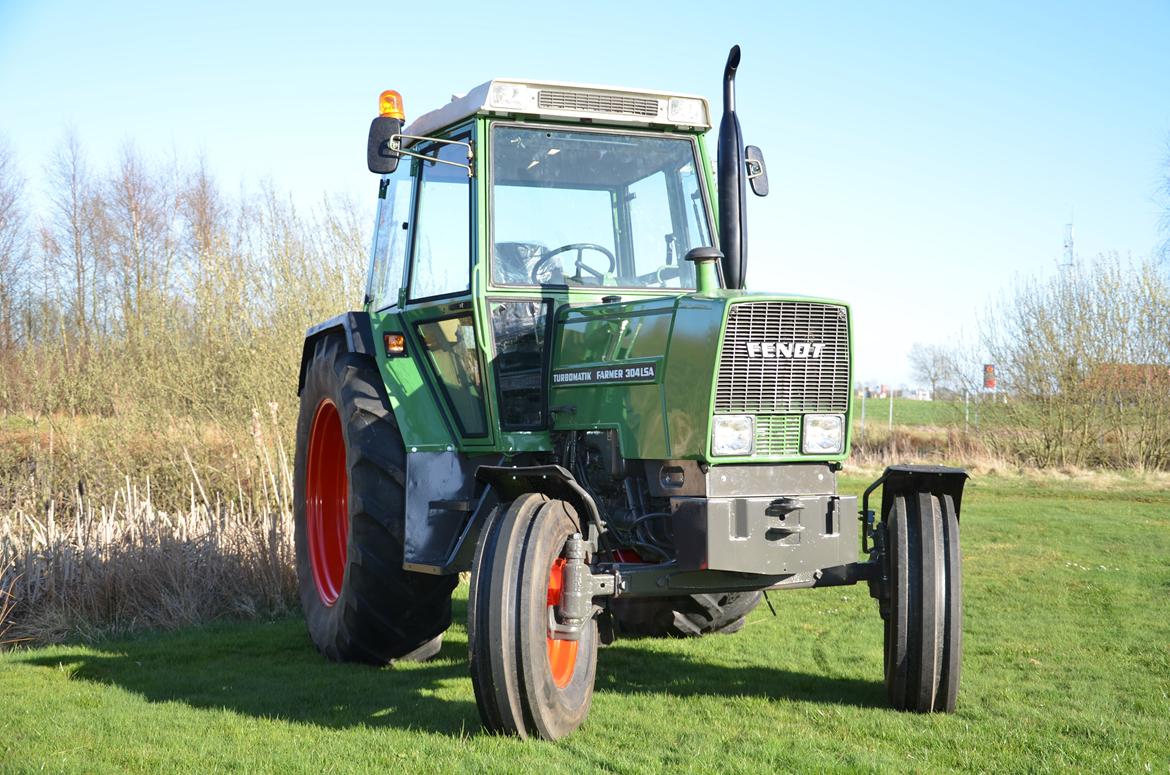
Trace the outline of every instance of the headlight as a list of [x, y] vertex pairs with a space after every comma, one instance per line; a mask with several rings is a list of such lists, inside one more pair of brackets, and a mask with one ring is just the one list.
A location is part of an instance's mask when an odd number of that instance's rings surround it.
[[802, 451], [805, 454], [838, 454], [842, 452], [844, 447], [844, 416], [837, 414], [808, 414], [803, 417]]
[[699, 99], [671, 97], [668, 102], [667, 117], [669, 121], [678, 124], [698, 126], [707, 126], [707, 121], [703, 101]]
[[752, 454], [754, 438], [754, 420], [751, 416], [743, 415], [714, 416], [712, 435], [712, 455], [729, 456], [746, 456]]

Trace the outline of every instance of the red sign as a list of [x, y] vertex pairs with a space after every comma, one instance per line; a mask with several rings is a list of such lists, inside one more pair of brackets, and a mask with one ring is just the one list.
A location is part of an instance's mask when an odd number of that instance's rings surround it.
[[991, 364], [983, 364], [983, 385], [984, 389], [992, 390], [996, 389], [997, 381], [995, 370], [995, 366]]

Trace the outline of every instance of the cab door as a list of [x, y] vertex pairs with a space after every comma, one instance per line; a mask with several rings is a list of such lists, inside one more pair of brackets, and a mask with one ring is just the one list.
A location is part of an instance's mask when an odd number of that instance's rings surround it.
[[[489, 446], [495, 442], [485, 389], [483, 352], [476, 344], [479, 339], [471, 292], [471, 268], [475, 259], [475, 226], [474, 189], [467, 167], [467, 146], [448, 143], [423, 143], [412, 150], [429, 158], [412, 160], [417, 184], [414, 208], [412, 249], [407, 277], [403, 315], [408, 332], [432, 377], [431, 381], [454, 433], [464, 447]], [[471, 126], [446, 137], [459, 143], [472, 143]]]

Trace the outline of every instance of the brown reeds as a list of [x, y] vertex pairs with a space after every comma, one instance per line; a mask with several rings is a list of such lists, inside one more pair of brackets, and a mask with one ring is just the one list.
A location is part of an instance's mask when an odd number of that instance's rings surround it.
[[0, 515], [0, 641], [84, 639], [141, 629], [174, 628], [224, 618], [276, 615], [294, 608], [296, 596], [291, 511], [291, 473], [283, 450], [270, 448], [280, 437], [267, 438], [257, 417], [256, 440], [262, 487], [246, 498], [241, 484], [234, 498], [206, 490], [193, 464], [185, 504], [163, 509], [154, 499], [149, 478], [139, 484], [126, 477], [117, 489], [39, 501], [36, 486], [27, 487], [10, 510]]
[[292, 482], [288, 433], [295, 421], [297, 370], [305, 327], [360, 304], [369, 214], [362, 206], [327, 199], [306, 212], [269, 184], [231, 197], [218, 188], [203, 162], [147, 159], [127, 145], [109, 169], [90, 165], [76, 135], [69, 135], [34, 184], [25, 181], [13, 151], [0, 140], [0, 592], [5, 636], [43, 640], [175, 626], [229, 616], [278, 613], [295, 604], [290, 505]]
[[976, 466], [982, 470], [1011, 470], [1017, 466], [986, 443], [987, 433], [964, 432], [961, 428], [926, 426], [895, 426], [892, 430], [882, 427], [866, 429], [865, 433], [854, 433], [851, 453], [848, 463], [851, 468], [866, 469], [879, 469], [891, 464], [912, 463], [949, 464], [968, 467]]
[[15, 638], [10, 638], [8, 634], [12, 627], [11, 618], [12, 611], [15, 606], [15, 595], [12, 593], [18, 578], [15, 574], [5, 582], [0, 582], [0, 647], [6, 646], [19, 641]]

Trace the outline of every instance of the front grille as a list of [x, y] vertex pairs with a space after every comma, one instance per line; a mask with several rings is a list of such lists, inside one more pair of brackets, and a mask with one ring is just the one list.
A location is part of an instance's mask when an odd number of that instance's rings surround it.
[[761, 456], [792, 456], [800, 454], [801, 415], [760, 415], [755, 418], [755, 443], [754, 454]]
[[847, 310], [842, 306], [804, 301], [772, 301], [734, 303], [729, 310], [727, 328], [721, 352], [715, 404], [716, 413], [784, 414], [810, 412], [845, 412], [848, 404], [850, 360]]
[[538, 106], [542, 108], [571, 111], [633, 115], [653, 118], [659, 114], [659, 100], [619, 95], [543, 90], [538, 92]]

